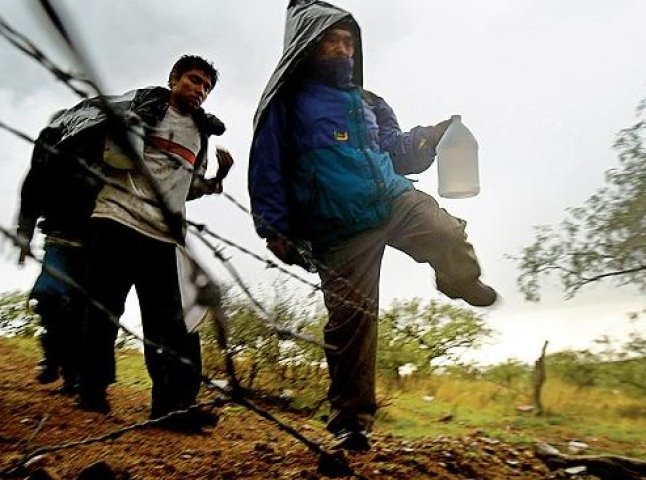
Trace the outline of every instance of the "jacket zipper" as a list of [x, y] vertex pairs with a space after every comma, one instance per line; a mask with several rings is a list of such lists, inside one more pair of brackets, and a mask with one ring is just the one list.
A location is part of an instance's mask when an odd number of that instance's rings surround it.
[[[385, 182], [371, 159], [366, 151], [366, 146], [367, 128], [363, 103], [357, 89], [350, 93], [353, 111], [354, 111], [353, 117], [357, 134], [360, 149], [372, 176], [376, 191], [373, 208], [379, 219], [382, 216], [379, 208], [379, 199], [383, 197], [383, 192], [385, 188]], [[359, 100], [357, 106], [357, 97]]]

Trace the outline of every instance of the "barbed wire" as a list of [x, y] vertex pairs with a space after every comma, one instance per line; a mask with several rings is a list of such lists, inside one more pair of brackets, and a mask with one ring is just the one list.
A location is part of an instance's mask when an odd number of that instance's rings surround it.
[[[134, 150], [127, 137], [123, 137], [127, 153], [138, 159], [139, 165], [144, 169], [144, 173], [154, 188], [159, 204], [145, 197], [134, 195], [137, 198], [155, 206], [160, 206], [167, 222], [177, 224], [177, 214], [168, 208], [162, 193], [151, 174], [145, 167], [143, 160]], [[267, 316], [267, 311], [251, 293], [241, 280], [240, 276], [231, 270], [230, 264], [226, 264], [227, 268], [242, 290], [248, 295], [252, 302], [265, 316], [265, 321], [271, 328], [275, 328], [280, 337], [289, 336], [325, 347], [321, 343], [294, 331], [279, 326]], [[76, 154], [72, 156], [91, 174], [108, 184], [129, 195], [134, 194], [90, 165]], [[48, 14], [54, 16], [54, 23], [67, 43], [69, 48], [78, 56], [82, 63], [86, 63], [62, 26], [62, 22], [48, 2], [43, 2]], [[118, 115], [110, 109], [110, 105], [103, 100], [102, 106], [113, 118], [116, 128], [123, 131], [130, 126], [118, 119]], [[328, 269], [330, 274], [346, 283], [349, 288], [369, 303], [375, 303], [375, 299], [367, 298], [357, 290], [343, 277]], [[39, 50], [38, 54], [30, 55], [38, 62], [42, 57], [48, 60], [42, 65], [48, 69], [53, 68], [56, 72], [61, 70]], [[374, 310], [368, 310], [364, 307], [342, 296], [341, 301], [371, 316], [375, 315]], [[29, 136], [10, 127], [1, 121], [0, 126], [28, 141], [35, 143]], [[245, 207], [233, 197], [226, 193], [225, 197], [248, 215], [257, 218]], [[321, 287], [290, 272], [290, 276], [317, 290], [324, 291]], [[224, 262], [226, 261], [205, 239], [201, 238], [202, 242], [210, 247], [218, 259]], [[42, 144], [45, 148], [54, 153], [69, 154], [66, 152], [61, 152], [47, 144]], [[192, 258], [196, 268], [208, 277], [206, 273], [198, 263]], [[101, 92], [96, 82], [87, 81], [96, 91]], [[57, 76], [62, 82], [70, 83], [70, 78]], [[248, 250], [249, 249], [239, 249], [250, 254], [255, 258], [260, 258]], [[24, 41], [35, 48], [37, 48], [33, 43], [23, 36]], [[318, 263], [317, 268], [322, 269], [327, 267]], [[175, 228], [175, 235], [179, 235], [180, 228]], [[340, 297], [333, 292], [327, 292], [333, 296]], [[286, 272], [290, 271], [281, 267], [281, 271]], [[183, 238], [178, 238], [177, 241], [183, 242]]]
[[[138, 161], [138, 166], [144, 169], [144, 174], [153, 187], [159, 203], [130, 191], [108, 176], [104, 175], [99, 169], [94, 167], [86, 160], [77, 155], [54, 148], [45, 142], [40, 143], [49, 153], [62, 154], [72, 158], [76, 161], [92, 175], [114, 188], [124, 193], [153, 206], [161, 206], [162, 213], [170, 223], [177, 225], [177, 214], [169, 210], [162, 193], [151, 174], [147, 170], [143, 161], [130, 143], [128, 138], [123, 134], [121, 139], [129, 156], [135, 157]], [[52, 61], [32, 42], [26, 36], [21, 35], [22, 40], [32, 51], [25, 47], [20, 50], [25, 50], [28, 55], [54, 74], [58, 80], [73, 88], [70, 82], [76, 78], [72, 75], [57, 75], [62, 70]], [[131, 134], [142, 135], [131, 127], [132, 126], [122, 121], [116, 120], [117, 114], [111, 111], [110, 105], [104, 100], [101, 105], [108, 113], [112, 113], [113, 121], [117, 123], [114, 128], [122, 131], [128, 129]], [[241, 281], [239, 275], [232, 275], [242, 290], [251, 298], [252, 302], [264, 314], [268, 313], [253, 296]], [[36, 141], [26, 134], [15, 129], [0, 120], [0, 127], [36, 145]], [[292, 277], [305, 284], [318, 290], [322, 291], [321, 287], [298, 276], [281, 267], [281, 271], [287, 273]], [[246, 214], [253, 217], [255, 216], [233, 197], [223, 192], [224, 196]], [[66, 40], [71, 50], [78, 55], [81, 61], [83, 60], [67, 33], [61, 29], [61, 34]], [[290, 332], [283, 328], [279, 333], [283, 335], [288, 335], [312, 342], [312, 338], [302, 339], [302, 335], [296, 332]], [[371, 315], [375, 313], [366, 311], [364, 307], [348, 300], [343, 297], [342, 301], [350, 303], [360, 310], [364, 310]], [[95, 82], [85, 78], [84, 82], [88, 83], [96, 91], [100, 93], [100, 89]], [[239, 248], [239, 250], [251, 255], [255, 258], [260, 257], [247, 249]], [[55, 24], [58, 28], [62, 28], [62, 22], [56, 17]], [[12, 32], [18, 33], [3, 20], [2, 23]], [[158, 226], [151, 222], [146, 223], [157, 230]], [[54, 8], [48, 5], [47, 9], [50, 15]], [[177, 163], [179, 167], [189, 170], [187, 166]], [[325, 269], [324, 265], [318, 264], [316, 268]], [[180, 228], [175, 228], [175, 235], [179, 234]], [[268, 319], [269, 326], [276, 323]], [[4, 32], [0, 30], [0, 35], [7, 37]], [[354, 286], [347, 282], [349, 288], [354, 289]], [[183, 242], [183, 238], [179, 237], [178, 241]], [[292, 240], [286, 239], [293, 246]], [[334, 278], [342, 278], [339, 274]], [[314, 265], [315, 261], [309, 260]], [[143, 217], [141, 220], [146, 221]]]
[[[324, 272], [332, 278], [342, 281], [345, 288], [354, 295], [361, 299], [370, 307], [374, 307], [378, 308], [378, 303], [377, 299], [365, 295], [365, 293], [357, 289], [353, 283], [330, 267], [316, 258], [316, 257], [305, 252], [307, 256], [305, 263], [311, 265], [312, 268], [319, 272]], [[259, 222], [262, 226], [269, 230], [277, 237], [285, 241], [293, 248], [298, 248], [297, 243], [280, 232], [260, 215], [255, 214], [234, 197], [226, 192], [222, 192], [222, 196], [255, 221]], [[358, 309], [373, 316], [374, 312], [361, 305], [348, 301]], [[324, 290], [319, 286], [317, 288], [322, 291]], [[307, 268], [302, 266], [305, 270], [309, 271]], [[329, 294], [333, 292], [325, 292]]]
[[[364, 306], [350, 300], [345, 296], [338, 294], [333, 291], [324, 292], [323, 287], [318, 283], [313, 282], [298, 275], [269, 258], [263, 257], [241, 245], [218, 234], [211, 230], [204, 223], [198, 223], [187, 220], [187, 224], [193, 229], [192, 234], [195, 230], [209, 236], [227, 245], [236, 249], [254, 259], [264, 264], [269, 268], [273, 268], [286, 275], [300, 282], [311, 289], [313, 294], [317, 292], [327, 293], [327, 295], [345, 305], [353, 307], [356, 310], [371, 316], [374, 315], [374, 311], [368, 309]], [[215, 255], [220, 254], [212, 247], [210, 247]], [[201, 239], [205, 245], [204, 239]]]
[[90, 87], [96, 92], [95, 86], [87, 78], [79, 78], [79, 75], [66, 72], [60, 68], [45, 55], [43, 51], [36, 46], [31, 40], [16, 30], [0, 16], [0, 35], [7, 39], [10, 43], [24, 54], [30, 57], [41, 64], [66, 86], [79, 96], [83, 98], [88, 98], [89, 94], [75, 86], [73, 82], [77, 81]]
[[[177, 213], [171, 211], [168, 207], [162, 192], [140, 157], [134, 149], [129, 140], [124, 134], [121, 139], [129, 155], [136, 158], [146, 177], [153, 186], [159, 204], [147, 198], [135, 195], [139, 199], [156, 206], [160, 206], [167, 222], [177, 224]], [[282, 337], [291, 336], [292, 338], [304, 340], [325, 347], [311, 338], [277, 325], [268, 315], [266, 310], [243, 283], [240, 276], [231, 269], [230, 262], [226, 266], [244, 293], [251, 299], [253, 304], [265, 315], [265, 322]], [[82, 64], [89, 68], [86, 62], [63, 27], [63, 23], [51, 5], [46, 1], [41, 1], [47, 12], [53, 19], [53, 23], [67, 43], [71, 51], [75, 53]], [[129, 195], [135, 193], [129, 191], [76, 155], [73, 157], [91, 174], [110, 185]], [[118, 114], [111, 109], [109, 103], [102, 101], [101, 105], [110, 116], [115, 124], [115, 128], [121, 131], [128, 129], [129, 125], [118, 118]], [[61, 70], [38, 49], [38, 54], [30, 55], [36, 60], [43, 58], [49, 60], [42, 65], [47, 69], [54, 68], [55, 72]], [[374, 299], [367, 298], [345, 279], [329, 269], [330, 274], [337, 279], [342, 279], [347, 285], [352, 290], [370, 303], [375, 303]], [[343, 297], [341, 301], [373, 317], [376, 313]], [[232, 196], [226, 194], [225, 197], [248, 215], [254, 217], [254, 215]], [[321, 291], [321, 287], [293, 274], [289, 274], [294, 278]], [[35, 144], [34, 140], [14, 129], [9, 129], [13, 133], [18, 134], [22, 138]], [[182, 228], [174, 228], [178, 243], [184, 241], [179, 233]], [[96, 91], [100, 93], [100, 89], [94, 81], [86, 80]], [[194, 263], [196, 268], [208, 277], [208, 275], [195, 260], [191, 259]], [[224, 257], [211, 248], [216, 257], [225, 263]], [[64, 154], [67, 152], [57, 152], [52, 146], [44, 145], [51, 151]], [[33, 43], [23, 36], [24, 41], [35, 48], [37, 48]], [[68, 84], [70, 79], [66, 77], [56, 77]], [[204, 244], [212, 247], [206, 239], [200, 238]], [[322, 269], [327, 268], [319, 263], [316, 267]], [[0, 127], [6, 128], [8, 126], [0, 121]], [[340, 297], [333, 292], [327, 292], [333, 296]], [[289, 271], [282, 267], [281, 271]], [[327, 345], [328, 348], [334, 349], [334, 347]], [[259, 255], [253, 255], [255, 259]]]
[[258, 310], [264, 314], [266, 319], [270, 321], [269, 325], [279, 337], [281, 339], [295, 338], [320, 347], [335, 350], [335, 346], [325, 345], [313, 338], [288, 329], [279, 325], [275, 322], [271, 322], [270, 316], [267, 310], [254, 296], [244, 282], [235, 268], [227, 258], [205, 238], [201, 235], [198, 235], [192, 232], [196, 238], [212, 251], [215, 257], [221, 262], [237, 284]]
[[[219, 290], [206, 272], [195, 259], [189, 256], [190, 260], [201, 276], [203, 281], [198, 298], [202, 304], [215, 308], [216, 328], [218, 340], [226, 358], [227, 370], [232, 386], [230, 393], [232, 400], [274, 423], [282, 430], [288, 433], [301, 442], [309, 449], [320, 455], [330, 455], [317, 443], [307, 438], [295, 429], [284, 423], [268, 412], [256, 406], [246, 398], [239, 387], [232, 358], [226, 349], [226, 335], [224, 327], [224, 316], [221, 311]], [[117, 133], [115, 140], [129, 156], [135, 160], [138, 167], [148, 180], [156, 197], [160, 209], [168, 227], [178, 243], [182, 245], [184, 241], [178, 215], [170, 209], [159, 186], [145, 164], [143, 159], [135, 150], [126, 134], [127, 125], [101, 96], [101, 92], [96, 83], [86, 79], [85, 82], [97, 91], [109, 124]], [[87, 94], [74, 87], [71, 83], [75, 77], [70, 74], [66, 74], [53, 63], [24, 36], [20, 35], [3, 20], [0, 33], [22, 52], [30, 56], [51, 71], [55, 76], [83, 98], [87, 98]], [[64, 281], [83, 293], [85, 297], [111, 321], [145, 344], [155, 346], [155, 352], [160, 355], [165, 355], [194, 369], [197, 368], [190, 360], [161, 345], [156, 345], [144, 337], [141, 338], [120, 324], [119, 319], [101, 304], [89, 296], [84, 288], [70, 278], [60, 275], [48, 266], [43, 264], [42, 268], [54, 277]], [[61, 34], [82, 65], [89, 71], [88, 64], [75, 46], [63, 27], [63, 23], [56, 12], [47, 0], [41, 0], [41, 4], [54, 25]], [[0, 232], [12, 239], [16, 245], [20, 245], [20, 240], [14, 236], [4, 227], [0, 227]], [[218, 385], [205, 377], [200, 373], [201, 381], [209, 384], [217, 389]], [[114, 432], [95, 441], [100, 441], [113, 438]], [[132, 426], [122, 429], [124, 433], [138, 427]], [[15, 133], [15, 129], [6, 129]]]

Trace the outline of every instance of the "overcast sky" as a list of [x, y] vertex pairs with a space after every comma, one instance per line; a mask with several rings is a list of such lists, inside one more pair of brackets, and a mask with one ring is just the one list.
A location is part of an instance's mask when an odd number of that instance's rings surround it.
[[[618, 163], [612, 144], [619, 130], [633, 124], [636, 104], [646, 96], [646, 63], [644, 59], [646, 4], [643, 0], [451, 0], [348, 0], [332, 2], [353, 12], [363, 31], [365, 86], [385, 98], [394, 109], [403, 129], [432, 124], [459, 113], [480, 144], [481, 194], [466, 200], [437, 199], [453, 214], [469, 221], [467, 231], [482, 263], [484, 280], [496, 287], [504, 298], [496, 308], [482, 311], [491, 327], [500, 332], [494, 344], [477, 354], [485, 362], [513, 356], [530, 361], [539, 354], [543, 340], [550, 340], [551, 349], [588, 346], [601, 334], [621, 336], [632, 327], [624, 314], [643, 308], [643, 298], [633, 291], [617, 289], [607, 284], [586, 290], [566, 303], [554, 285], [548, 286], [541, 304], [526, 304], [516, 288], [517, 269], [504, 255], [518, 253], [533, 240], [533, 225], [559, 223], [567, 207], [578, 206], [602, 184], [604, 172]], [[216, 141], [230, 150], [237, 162], [226, 184], [227, 191], [247, 206], [246, 171], [253, 114], [262, 90], [281, 53], [286, 0], [109, 0], [65, 0], [58, 3], [65, 7], [106, 92], [115, 94], [138, 87], [165, 83], [171, 65], [183, 53], [196, 53], [213, 60], [222, 78], [204, 105], [227, 123], [227, 133]], [[71, 106], [79, 99], [44, 69], [0, 38], [0, 119], [36, 136], [54, 110]], [[386, 306], [396, 298], [442, 299], [435, 289], [431, 270], [392, 250], [386, 254], [382, 272], [381, 303]], [[220, 234], [264, 256], [264, 244], [254, 233], [250, 218], [221, 196], [191, 202], [188, 217], [206, 223]], [[31, 146], [0, 130], [0, 225], [15, 224], [20, 184], [27, 170]], [[2, 0], [1, 15], [68, 70], [75, 65], [37, 16], [34, 0]], [[0, 291], [30, 288], [40, 268], [35, 263], [19, 270], [15, 265], [16, 251], [5, 242], [0, 243]], [[245, 280], [257, 290], [270, 289], [277, 274], [265, 270], [262, 264], [229, 248], [226, 252]], [[436, 166], [418, 176], [417, 187], [437, 197]], [[230, 280], [219, 265], [201, 251], [197, 252], [218, 279]], [[126, 316], [136, 318], [136, 307], [131, 298]]]

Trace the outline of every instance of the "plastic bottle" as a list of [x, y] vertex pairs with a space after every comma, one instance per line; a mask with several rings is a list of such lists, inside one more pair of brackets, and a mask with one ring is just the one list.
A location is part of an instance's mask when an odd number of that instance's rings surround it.
[[437, 146], [439, 195], [446, 198], [465, 198], [477, 195], [480, 191], [478, 161], [478, 145], [474, 136], [462, 122], [460, 115], [453, 115], [449, 126]]

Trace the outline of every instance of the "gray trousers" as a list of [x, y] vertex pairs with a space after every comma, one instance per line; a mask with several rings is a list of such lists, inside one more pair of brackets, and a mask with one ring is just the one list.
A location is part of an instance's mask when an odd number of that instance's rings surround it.
[[470, 284], [480, 277], [480, 270], [472, 245], [466, 241], [465, 221], [452, 216], [438, 205], [434, 198], [420, 191], [411, 190], [394, 200], [391, 214], [385, 223], [328, 247], [318, 257], [323, 266], [319, 270], [329, 320], [324, 329], [324, 340], [330, 347], [326, 351], [330, 380], [328, 394], [331, 410], [327, 429], [334, 433], [344, 428], [371, 428], [377, 408], [375, 394], [375, 377], [380, 269], [386, 245], [402, 251], [419, 263], [429, 263], [446, 287]]

